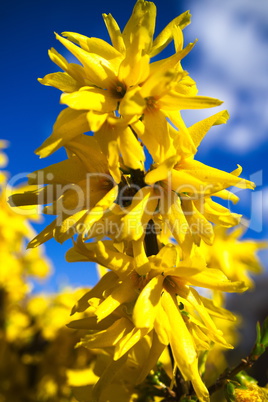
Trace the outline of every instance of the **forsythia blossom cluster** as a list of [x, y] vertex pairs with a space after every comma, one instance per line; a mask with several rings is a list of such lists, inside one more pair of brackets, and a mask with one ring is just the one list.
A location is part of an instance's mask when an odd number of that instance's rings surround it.
[[[233, 187], [254, 189], [254, 183], [239, 177], [243, 169], [239, 166], [229, 173], [206, 165], [198, 161], [197, 150], [206, 133], [215, 125], [226, 123], [229, 117], [226, 109], [188, 127], [181, 116], [181, 110], [217, 107], [223, 103], [217, 99], [198, 95], [196, 83], [182, 67], [182, 61], [196, 44], [183, 44], [183, 30], [190, 22], [190, 13], [186, 12], [175, 18], [154, 38], [156, 11], [155, 3], [138, 0], [123, 32], [111, 14], [103, 16], [112, 44], [100, 39], [69, 32], [55, 36], [77, 60], [77, 64], [69, 62], [53, 48], [49, 52], [50, 59], [64, 72], [51, 73], [39, 80], [42, 84], [55, 87], [62, 91], [60, 102], [67, 106], [58, 116], [51, 135], [35, 152], [41, 157], [46, 157], [62, 147], [66, 149], [67, 159], [30, 174], [28, 191], [12, 195], [11, 201], [15, 206], [44, 205], [44, 214], [55, 215], [55, 220], [51, 223], [28, 244], [33, 248], [54, 237], [60, 244], [69, 238], [74, 238], [73, 246], [67, 253], [67, 261], [93, 261], [106, 269], [97, 285], [81, 297], [71, 313], [85, 313], [84, 317], [71, 322], [68, 327], [87, 330], [79, 344], [91, 350], [100, 351], [106, 364], [99, 367], [95, 384], [77, 396], [83, 401], [108, 401], [107, 392], [116, 392], [120, 401], [138, 400], [137, 389], [161, 361], [170, 380], [179, 374], [184, 381], [191, 383], [197, 397], [201, 402], [210, 401], [209, 393], [202, 377], [201, 360], [213, 347], [232, 348], [216, 321], [234, 321], [235, 317], [212, 297], [206, 296], [198, 288], [210, 289], [213, 296], [221, 292], [244, 292], [251, 283], [246, 274], [247, 267], [240, 257], [243, 252], [259, 268], [255, 253], [259, 246], [243, 246], [237, 239], [239, 233], [234, 232], [229, 239], [225, 229], [239, 224], [241, 216], [232, 212], [216, 200], [238, 201], [238, 197], [226, 188]], [[170, 42], [174, 42], [175, 52], [169, 57], [153, 61]], [[123, 389], [129, 393], [120, 396]]]

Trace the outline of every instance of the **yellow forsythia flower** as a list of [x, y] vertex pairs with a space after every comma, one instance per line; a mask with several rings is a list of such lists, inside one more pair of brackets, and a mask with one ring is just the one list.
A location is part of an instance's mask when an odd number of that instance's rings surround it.
[[235, 401], [238, 402], [263, 402], [268, 401], [268, 389], [266, 388], [262, 388], [255, 384], [248, 384], [248, 389], [236, 388], [235, 393]]

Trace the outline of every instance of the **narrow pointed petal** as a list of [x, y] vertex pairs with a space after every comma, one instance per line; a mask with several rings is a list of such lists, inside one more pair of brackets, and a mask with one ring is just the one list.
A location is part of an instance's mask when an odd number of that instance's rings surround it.
[[166, 291], [162, 296], [162, 304], [168, 316], [171, 329], [170, 334], [170, 343], [176, 364], [178, 367], [185, 380], [190, 380], [192, 383], [199, 399], [199, 401], [205, 402], [209, 402], [209, 394], [198, 372], [198, 361], [192, 337], [188, 330], [182, 317], [171, 296]]
[[80, 88], [80, 84], [69, 75], [70, 74], [64, 73], [59, 72], [57, 73], [53, 73], [46, 75], [43, 79], [39, 78], [38, 81], [42, 84], [48, 86], [52, 86], [64, 92], [72, 92], [76, 91]]
[[188, 10], [182, 14], [172, 20], [160, 33], [153, 42], [153, 45], [150, 53], [150, 57], [152, 57], [156, 55], [162, 51], [172, 40], [173, 36], [173, 32], [174, 26], [178, 26], [182, 29], [190, 23], [190, 18], [191, 16]]
[[112, 44], [116, 50], [117, 50], [123, 55], [124, 55], [126, 50], [124, 41], [119, 27], [116, 21], [112, 16], [111, 14], [102, 14], [103, 18], [110, 37]]
[[50, 137], [47, 138], [40, 147], [35, 150], [35, 153], [42, 158], [48, 156], [77, 136], [85, 132], [89, 131], [89, 126], [86, 115], [86, 112], [73, 110], [69, 108], [62, 111], [59, 115], [55, 123], [53, 128], [53, 132]]
[[81, 340], [76, 346], [83, 346], [90, 349], [95, 348], [102, 348], [114, 346], [118, 343], [119, 340], [125, 336], [125, 334], [129, 332], [132, 328], [132, 324], [128, 319], [123, 317], [115, 321], [108, 329], [87, 335], [83, 338]]
[[188, 96], [182, 95], [174, 91], [170, 91], [167, 95], [163, 96], [158, 102], [160, 108], [166, 110], [174, 111], [178, 110], [193, 109], [197, 109], [208, 108], [218, 106], [222, 104], [220, 100], [213, 98], [201, 96]]
[[72, 32], [62, 32], [62, 36], [75, 43], [80, 45], [82, 49], [83, 49], [90, 53], [94, 53], [108, 60], [112, 60], [118, 58], [122, 58], [122, 55], [115, 48], [105, 41], [99, 38], [90, 37], [90, 38], [80, 34]]
[[90, 87], [82, 87], [80, 90], [75, 92], [62, 94], [60, 102], [67, 105], [73, 109], [78, 110], [91, 110], [104, 113], [108, 113], [116, 110], [117, 104], [117, 100], [109, 95], [108, 97], [107, 91], [98, 88]]
[[148, 258], [145, 251], [144, 239], [142, 238], [136, 241], [132, 241], [133, 251], [133, 255], [135, 262], [135, 270], [138, 274], [139, 275], [143, 276], [147, 274], [151, 270], [151, 266]]
[[98, 323], [99, 322], [104, 319], [114, 311], [118, 307], [124, 303], [132, 302], [136, 297], [137, 293], [135, 288], [133, 285], [133, 281], [129, 278], [117, 286], [115, 288], [107, 298], [100, 304], [95, 313], [97, 316]]
[[212, 126], [221, 124], [225, 124], [229, 118], [229, 113], [225, 110], [207, 118], [196, 123], [190, 127], [189, 128], [189, 132], [195, 146], [198, 147], [206, 134]]
[[118, 194], [118, 188], [119, 187], [115, 186], [106, 194], [97, 203], [90, 211], [87, 215], [84, 222], [83, 227], [83, 232], [85, 237], [87, 237], [87, 232], [92, 228], [93, 224], [99, 221], [111, 206], [112, 206], [116, 199]]
[[56, 38], [81, 62], [84, 67], [88, 77], [91, 83], [101, 88], [106, 88], [110, 87], [111, 82], [116, 79], [115, 73], [113, 72], [111, 63], [109, 61], [104, 59], [104, 58], [93, 53], [90, 53], [79, 47], [68, 40], [56, 34]]
[[165, 273], [168, 275], [174, 276], [174, 280], [179, 282], [180, 278], [185, 280], [189, 283], [194, 286], [198, 286], [206, 288], [228, 292], [243, 292], [248, 289], [243, 282], [235, 282], [228, 280], [228, 279], [223, 272], [217, 269], [209, 268], [201, 270], [199, 268], [181, 267], [176, 268]]
[[163, 287], [164, 276], [158, 275], [149, 281], [147, 285], [143, 289], [140, 294], [135, 304], [133, 312], [133, 319], [134, 323], [137, 328], [147, 328], [151, 329], [153, 327], [155, 319], [158, 313], [159, 305], [160, 307], [161, 294]]
[[143, 329], [136, 328], [134, 327], [133, 329], [124, 336], [117, 342], [114, 354], [114, 360], [118, 360], [119, 359], [125, 354], [135, 345], [149, 332], [147, 328], [141, 328]]
[[146, 174], [145, 181], [148, 185], [151, 185], [159, 181], [165, 180], [168, 179], [169, 175], [171, 172], [171, 170], [178, 161], [178, 156], [173, 156], [160, 163], [156, 168], [151, 170]]
[[[77, 183], [85, 178], [87, 172], [79, 158], [75, 156], [57, 163], [36, 171], [32, 173], [28, 176], [28, 182], [33, 185], [36, 184], [40, 185], [47, 184], [60, 184]], [[68, 172], [68, 175], [65, 173]]]
[[193, 341], [179, 310], [175, 303], [173, 299], [168, 292], [164, 292], [161, 298], [163, 307], [168, 317], [169, 322], [170, 326], [170, 331], [169, 335], [173, 353], [175, 358], [175, 360], [185, 379], [191, 379], [191, 372], [190, 368], [193, 363], [197, 358], [197, 354], [195, 350]]
[[113, 360], [105, 369], [97, 383], [94, 386], [92, 392], [92, 397], [91, 402], [99, 402], [100, 400], [101, 395], [104, 389], [112, 383], [119, 370], [126, 364], [127, 356], [122, 356], [121, 358], [116, 361]]
[[163, 201], [160, 206], [162, 207], [160, 211], [163, 216], [163, 218], [170, 229], [171, 232], [181, 247], [185, 255], [189, 255], [192, 249], [193, 241], [188, 223], [186, 219], [181, 206], [181, 202], [179, 198], [175, 193], [169, 194], [165, 192], [164, 194]]
[[56, 225], [56, 220], [55, 220], [52, 222], [39, 233], [35, 238], [31, 240], [27, 246], [27, 248], [34, 248], [40, 245], [49, 240], [53, 237], [53, 231]]
[[80, 298], [76, 303], [72, 309], [71, 314], [72, 315], [76, 313], [76, 312], [80, 313], [83, 312], [90, 307], [89, 300], [94, 297], [94, 298], [98, 298], [102, 297], [104, 291], [111, 288], [117, 284], [118, 282], [118, 277], [114, 272], [110, 271], [109, 271], [101, 278], [97, 284]]
[[149, 352], [149, 356], [146, 359], [142, 367], [142, 369], [136, 381], [137, 385], [143, 382], [149, 373], [156, 365], [159, 358], [163, 352], [166, 346], [162, 343], [160, 342], [158, 337], [156, 333], [154, 331], [153, 336], [153, 338], [151, 347]]

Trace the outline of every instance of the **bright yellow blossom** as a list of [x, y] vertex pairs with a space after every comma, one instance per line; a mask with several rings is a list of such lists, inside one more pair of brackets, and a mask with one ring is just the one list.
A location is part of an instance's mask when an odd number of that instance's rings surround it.
[[247, 273], [251, 272], [257, 274], [261, 273], [263, 269], [259, 260], [256, 254], [258, 250], [268, 247], [267, 242], [260, 242], [246, 239], [244, 240], [239, 238], [243, 235], [244, 230], [241, 226], [228, 232], [225, 228], [219, 227], [215, 227], [215, 239], [212, 247], [209, 247], [202, 243], [203, 256], [205, 254], [208, 266], [216, 267], [222, 270], [228, 278], [235, 281], [240, 280], [244, 282], [249, 287], [254, 287], [254, 283]]
[[[240, 166], [230, 173], [208, 166], [194, 159], [194, 154], [191, 155], [191, 148], [188, 147], [187, 158], [180, 154], [180, 147], [176, 144], [177, 138], [173, 136], [173, 148], [177, 152], [163, 161], [159, 150], [163, 149], [162, 144], [155, 147], [154, 141], [150, 141], [151, 145], [150, 150], [154, 159], [159, 160], [145, 176], [144, 182], [151, 187], [143, 187], [134, 197], [131, 205], [125, 208], [126, 215], [121, 218], [122, 225], [118, 239], [138, 240], [144, 235], [147, 222], [152, 218], [164, 232], [168, 228], [173, 236], [178, 242], [186, 254], [190, 253], [193, 241], [199, 245], [202, 238], [209, 245], [213, 244], [214, 235], [212, 223], [228, 227], [238, 224], [241, 216], [231, 212], [226, 208], [212, 200], [212, 196], [231, 200], [236, 203], [239, 198], [226, 189], [231, 186], [254, 189], [254, 183], [239, 177], [242, 170]], [[189, 131], [194, 145], [198, 147], [201, 140], [211, 126], [225, 122], [228, 117], [227, 111], [222, 111], [190, 127]]]
[[36, 234], [24, 215], [18, 214], [12, 210], [6, 201], [6, 193], [4, 190], [0, 196], [0, 257], [1, 261], [0, 280], [0, 288], [4, 288], [12, 301], [17, 301], [23, 298], [30, 290], [30, 285], [24, 280], [28, 277], [44, 278], [51, 272], [50, 263], [45, 257], [42, 249], [25, 251], [26, 243]]
[[266, 388], [262, 388], [255, 384], [248, 384], [247, 389], [240, 388], [236, 388], [235, 393], [235, 401], [238, 402], [263, 402], [268, 401], [268, 389]]
[[[192, 43], [183, 50], [183, 39], [182, 30], [190, 21], [190, 14], [186, 12], [176, 18], [153, 41], [156, 13], [155, 3], [139, 0], [134, 7], [132, 15], [122, 33], [111, 15], [103, 15], [113, 46], [98, 38], [91, 38], [72, 32], [64, 32], [62, 37], [56, 33], [56, 38], [73, 54], [82, 65], [67, 62], [54, 48], [49, 51], [49, 56], [64, 72], [52, 73], [39, 80], [42, 84], [56, 87], [64, 92], [60, 101], [69, 107], [61, 112], [56, 122], [52, 135], [35, 152], [42, 157], [46, 156], [67, 143], [78, 135], [88, 131], [98, 132], [98, 136], [107, 149], [109, 142], [118, 141], [120, 131], [114, 129], [116, 121], [113, 117], [117, 113], [125, 118], [118, 125], [125, 124], [123, 130], [129, 138], [133, 134], [127, 125], [137, 121], [142, 115], [145, 129], [142, 139], [147, 146], [146, 137], [152, 136], [159, 140], [167, 137], [167, 144], [169, 135], [167, 117], [177, 126], [184, 141], [194, 147], [187, 130], [178, 110], [212, 107], [222, 103], [218, 100], [211, 98], [196, 96], [197, 90], [194, 82], [182, 68], [180, 62], [192, 48]], [[160, 52], [174, 38], [176, 54], [162, 61], [150, 63], [150, 58]], [[138, 147], [134, 140], [130, 144], [128, 138], [128, 144], [123, 144], [119, 151], [128, 147]]]
[[[100, 147], [95, 138], [82, 134], [68, 144], [68, 151], [71, 155], [70, 158], [33, 173], [29, 176], [29, 183], [35, 187], [37, 184], [46, 186], [29, 191], [20, 194], [16, 194], [11, 197], [11, 203], [18, 205], [50, 204], [43, 209], [46, 214], [58, 215], [56, 219], [31, 241], [28, 247], [35, 247], [54, 236], [60, 243], [71, 237], [75, 234], [77, 225], [83, 225], [86, 220], [97, 220], [101, 218], [104, 212], [110, 207], [117, 197], [118, 189], [112, 177], [109, 173], [109, 163], [101, 151]], [[88, 213], [93, 211], [92, 216]]]
[[[170, 244], [162, 248], [158, 254], [148, 258], [147, 273], [141, 276], [137, 272], [137, 259], [118, 252], [111, 242], [107, 241], [96, 244], [79, 242], [73, 249], [69, 250], [66, 257], [68, 261], [97, 261], [112, 270], [102, 277], [101, 281], [88, 294], [83, 296], [73, 311], [85, 311], [89, 305], [93, 307], [97, 322], [84, 320], [76, 322], [75, 327], [85, 328], [98, 330], [98, 324], [104, 322], [105, 327], [99, 332], [95, 332], [91, 335], [87, 335], [82, 344], [90, 348], [110, 347], [115, 346], [114, 356], [115, 360], [121, 359], [131, 348], [147, 335], [152, 336], [151, 331], [155, 332], [154, 355], [158, 352], [158, 358], [166, 346], [170, 343], [176, 364], [185, 379], [191, 381], [201, 401], [206, 401], [208, 397], [206, 389], [198, 373], [198, 349], [210, 349], [211, 341], [227, 348], [232, 346], [227, 344], [222, 334], [216, 327], [211, 317], [215, 315], [227, 319], [234, 319], [232, 314], [221, 308], [215, 306], [212, 301], [201, 296], [190, 286], [197, 286], [229, 292], [240, 292], [246, 290], [242, 282], [230, 282], [221, 271], [205, 267], [200, 255], [184, 261], [179, 261], [179, 251], [176, 246]], [[149, 356], [139, 378], [143, 380], [155, 363]], [[133, 318], [123, 315], [119, 320], [117, 312], [124, 304], [130, 312]], [[114, 323], [109, 327], [111, 318]]]
[[[60, 114], [52, 136], [36, 151], [42, 157], [51, 153], [77, 135], [89, 130], [98, 131], [104, 123], [110, 113], [118, 109], [118, 104], [130, 87], [145, 81], [149, 74], [149, 67], [150, 53], [154, 55], [160, 52], [173, 38], [174, 26], [183, 28], [190, 23], [190, 16], [187, 12], [176, 18], [164, 29], [157, 38], [153, 40], [156, 13], [156, 8], [153, 3], [142, 0], [138, 0], [135, 6], [131, 17], [122, 33], [116, 22], [112, 16], [104, 14], [103, 17], [112, 41], [112, 45], [98, 38], [91, 38], [72, 32], [64, 32], [62, 36], [56, 35], [57, 39], [75, 56], [82, 65], [69, 63], [54, 49], [49, 50], [49, 56], [64, 72], [52, 73], [39, 80], [42, 84], [57, 87], [64, 92], [60, 101], [70, 107]], [[66, 136], [65, 132], [68, 122], [72, 123], [72, 128]]]

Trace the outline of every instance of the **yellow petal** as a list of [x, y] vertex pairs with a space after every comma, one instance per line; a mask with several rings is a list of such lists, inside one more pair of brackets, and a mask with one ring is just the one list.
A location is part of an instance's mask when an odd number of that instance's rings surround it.
[[152, 218], [153, 212], [157, 205], [157, 200], [153, 197], [151, 209], [149, 205], [150, 201], [150, 197], [153, 196], [153, 189], [150, 187], [144, 187], [138, 191], [133, 198], [130, 206], [125, 208], [125, 212], [126, 214], [121, 220], [122, 223], [118, 237], [118, 241], [127, 239], [132, 240], [138, 240], [143, 236], [145, 228], [143, 220], [147, 208], [148, 213], [152, 215], [148, 219]]
[[27, 248], [34, 248], [40, 245], [49, 240], [53, 237], [53, 231], [56, 225], [56, 220], [55, 220], [52, 222], [44, 229], [33, 239], [31, 240], [27, 246]]
[[58, 217], [58, 222], [53, 232], [54, 237], [58, 242], [62, 244], [64, 242], [68, 239], [74, 236], [77, 232], [76, 227], [78, 224], [82, 224], [84, 219], [85, 219], [87, 213], [87, 209], [83, 209], [70, 215], [65, 216], [65, 214], [61, 214], [63, 215]]
[[248, 289], [243, 282], [232, 282], [225, 276], [223, 272], [217, 269], [209, 268], [201, 270], [199, 268], [185, 267], [178, 267], [178, 270], [174, 269], [166, 272], [165, 274], [184, 279], [190, 284], [194, 286], [198, 286], [216, 290], [219, 290], [227, 292], [243, 292]]
[[145, 81], [149, 73], [149, 58], [148, 53], [151, 48], [155, 24], [156, 10], [154, 3], [142, 0], [138, 0], [135, 5], [131, 16], [125, 27], [122, 35], [126, 46], [126, 54], [124, 59], [120, 66], [118, 76], [120, 81], [125, 82], [129, 87]]
[[216, 224], [226, 227], [231, 227], [236, 225], [239, 224], [241, 219], [242, 215], [234, 213], [233, 214], [230, 210], [215, 202], [210, 199], [207, 199], [203, 207], [204, 211], [204, 216], [210, 221]]
[[220, 190], [220, 191], [213, 194], [214, 196], [219, 197], [225, 200], [231, 201], [235, 204], [239, 201], [239, 197], [230, 191], [223, 189], [224, 190]]
[[[118, 277], [114, 272], [110, 271], [109, 271], [102, 277], [96, 285], [82, 296], [76, 303], [73, 308], [72, 307], [71, 315], [75, 314], [77, 312], [83, 312], [90, 307], [89, 300], [94, 297], [94, 298], [98, 298], [102, 297], [104, 291], [107, 291], [107, 289], [111, 288], [117, 284], [118, 282]], [[69, 255], [71, 254], [70, 251], [74, 249], [70, 249], [69, 251]]]
[[80, 45], [82, 49], [83, 49], [90, 53], [94, 53], [108, 60], [111, 60], [117, 58], [121, 58], [122, 56], [119, 51], [118, 52], [115, 48], [105, 41], [99, 38], [90, 37], [92, 38], [90, 38], [80, 34], [72, 32], [62, 32], [62, 34], [61, 35], [65, 37], [69, 40], [75, 43]]
[[106, 367], [97, 383], [94, 386], [92, 392], [92, 397], [89, 402], [99, 402], [100, 400], [101, 395], [104, 389], [112, 383], [119, 370], [126, 364], [127, 356], [121, 356], [123, 357], [117, 360], [118, 361], [113, 361], [107, 366]]
[[149, 113], [145, 113], [144, 118], [145, 131], [141, 138], [141, 139], [151, 154], [153, 158], [154, 162], [159, 163], [163, 162], [167, 157], [175, 155], [176, 151], [173, 145], [171, 137], [168, 130], [168, 124], [166, 119], [164, 115], [161, 111], [156, 109], [152, 109]]
[[158, 275], [150, 280], [146, 286], [142, 290], [135, 304], [133, 312], [133, 322], [137, 328], [147, 328], [151, 329], [154, 325], [155, 319], [158, 313], [158, 310], [160, 305], [161, 293], [163, 289], [163, 282], [164, 278], [162, 275]]
[[204, 306], [202, 302], [202, 300], [199, 296], [197, 291], [195, 289], [191, 288], [187, 296], [187, 299], [195, 309], [198, 313], [209, 332], [212, 341], [213, 341], [226, 348], [231, 348], [232, 350], [233, 346], [227, 343], [223, 336], [223, 335], [222, 331], [218, 330], [214, 322], [211, 318]]
[[69, 74], [65, 73], [57, 72], [59, 73], [53, 73], [46, 75], [43, 79], [39, 78], [38, 81], [42, 84], [48, 86], [52, 86], [64, 92], [72, 92], [77, 91], [80, 87], [79, 83], [70, 76]]
[[33, 185], [36, 184], [40, 185], [43, 184], [61, 184], [76, 183], [84, 179], [86, 175], [87, 171], [78, 157], [74, 156], [59, 163], [57, 163], [36, 171], [28, 175], [28, 182]]
[[217, 306], [213, 303], [213, 300], [200, 296], [198, 297], [200, 297], [202, 301], [204, 306], [210, 315], [220, 318], [223, 318], [230, 321], [236, 321], [237, 319], [237, 317], [228, 310], [224, 308]]
[[137, 87], [130, 88], [126, 93], [120, 104], [119, 109], [119, 111], [122, 116], [135, 115], [142, 115], [144, 110], [146, 106], [146, 103], [143, 97], [141, 96], [140, 91], [140, 87], [135, 86]]
[[145, 250], [144, 239], [142, 238], [136, 241], [132, 241], [133, 252], [133, 256], [135, 261], [135, 270], [138, 274], [139, 275], [144, 276], [150, 271], [151, 267], [147, 256]]
[[190, 18], [191, 16], [188, 10], [182, 14], [172, 20], [160, 33], [153, 42], [153, 45], [150, 53], [150, 57], [152, 57], [156, 55], [162, 51], [171, 41], [173, 37], [173, 32], [174, 26], [178, 26], [182, 29], [190, 23]]
[[[88, 181], [92, 180], [99, 181], [102, 186], [97, 190], [105, 189], [105, 182], [109, 181], [109, 176], [107, 173], [107, 162], [105, 157], [102, 152], [98, 142], [95, 137], [82, 134], [73, 139], [66, 144], [66, 148], [78, 157], [82, 162], [88, 173], [93, 173], [87, 177]], [[114, 183], [110, 177], [110, 184], [107, 183], [107, 188], [112, 187]], [[87, 189], [90, 191], [92, 189]]]
[[145, 181], [148, 185], [151, 185], [159, 181], [163, 180], [168, 179], [170, 171], [178, 161], [178, 156], [172, 156], [161, 163], [154, 169], [153, 169], [146, 174]]
[[133, 326], [128, 319], [123, 317], [117, 320], [108, 328], [102, 331], [99, 331], [95, 333], [88, 335], [81, 339], [77, 346], [83, 346], [90, 349], [95, 348], [103, 348], [112, 346], [116, 345], [119, 340], [127, 333], [131, 330]]
[[203, 382], [202, 381], [198, 371], [198, 361], [197, 356], [192, 338], [180, 313], [171, 296], [166, 291], [162, 296], [162, 304], [168, 316], [171, 329], [170, 332], [170, 343], [175, 361], [179, 369], [185, 380], [190, 380], [192, 383], [200, 402], [209, 402], [209, 394]]
[[175, 304], [175, 302], [168, 292], [164, 291], [161, 298], [163, 307], [168, 317], [169, 322], [170, 326], [170, 334], [169, 332], [170, 341], [175, 360], [177, 365], [181, 371], [185, 379], [190, 380], [191, 378], [191, 364], [197, 360], [197, 354], [195, 350], [194, 344], [190, 334], [178, 308]]
[[126, 127], [119, 130], [118, 141], [118, 146], [122, 156], [125, 166], [137, 170], [144, 171], [144, 165], [145, 157], [141, 143], [137, 139], [130, 128], [131, 127]]
[[104, 21], [110, 37], [112, 43], [115, 49], [117, 49], [120, 53], [124, 55], [125, 53], [125, 44], [119, 27], [117, 23], [111, 14], [102, 14]]
[[[13, 207], [31, 205], [36, 205], [47, 204], [53, 202], [57, 198], [57, 194], [55, 186], [49, 185], [44, 187], [36, 188], [37, 186], [29, 186], [27, 190], [23, 192], [14, 194], [10, 196], [8, 200], [9, 204]], [[33, 191], [29, 188], [33, 187]]]
[[107, 119], [109, 114], [107, 113], [98, 112], [91, 110], [87, 113], [87, 118], [89, 125], [91, 131], [95, 132], [99, 130], [105, 122]]
[[156, 7], [154, 3], [142, 0], [138, 0], [134, 6], [132, 14], [123, 31], [123, 37], [126, 47], [127, 51], [131, 46], [136, 47], [136, 45], [139, 50], [143, 50], [144, 53], [150, 51], [153, 36], [155, 27], [156, 11]]
[[163, 352], [166, 346], [162, 343], [160, 342], [158, 337], [156, 333], [154, 331], [153, 336], [152, 345], [151, 345], [148, 357], [146, 358], [142, 367], [142, 369], [136, 381], [137, 385], [143, 382], [149, 373], [155, 366], [156, 365], [159, 358]]
[[95, 137], [102, 151], [107, 158], [109, 171], [111, 175], [116, 183], [120, 183], [121, 179], [121, 172], [119, 168], [119, 157], [118, 136], [119, 138], [121, 128], [118, 126], [109, 124], [107, 120], [95, 135]]
[[117, 104], [117, 100], [110, 96], [108, 96], [107, 91], [98, 88], [90, 87], [82, 87], [79, 91], [73, 92], [69, 94], [62, 94], [60, 102], [67, 105], [73, 109], [78, 110], [93, 110], [99, 112], [108, 113], [116, 110]]
[[[184, 71], [183, 71], [180, 65], [180, 61], [191, 51], [194, 46], [196, 41], [193, 43], [189, 43], [184, 49], [180, 49], [174, 54], [168, 58], [156, 61], [150, 64], [150, 75], [148, 81], [155, 77], [155, 81], [157, 82], [157, 78], [156, 78], [159, 74], [164, 75], [170, 70], [173, 71], [173, 76], [176, 81], [180, 81], [185, 74], [188, 74]], [[146, 81], [144, 85], [148, 85]], [[162, 87], [161, 83], [160, 84]], [[159, 91], [158, 94], [159, 96]]]
[[181, 202], [178, 196], [174, 193], [164, 193], [164, 196], [162, 198], [163, 202], [161, 202], [160, 207], [160, 212], [163, 216], [165, 223], [169, 228], [171, 232], [181, 247], [186, 256], [189, 254], [192, 248], [193, 242], [188, 223], [181, 207]]
[[[223, 171], [206, 165], [198, 161], [194, 160], [187, 159], [182, 162], [176, 169], [178, 169], [178, 173], [174, 172], [174, 176], [177, 178], [181, 175], [185, 175], [184, 179], [185, 183], [192, 183], [194, 186], [194, 181], [200, 181], [200, 183], [203, 183], [203, 193], [210, 194], [214, 192], [219, 191], [223, 189], [231, 186], [235, 186], [241, 188], [245, 188], [254, 189], [255, 186], [254, 183], [236, 176], [232, 173], [228, 173]], [[186, 178], [187, 175], [192, 176], [191, 180], [190, 177]], [[201, 188], [199, 185], [199, 191]], [[198, 186], [197, 189], [198, 192]]]
[[179, 248], [173, 244], [169, 243], [162, 247], [156, 256], [150, 256], [150, 260], [152, 269], [156, 270], [157, 269], [159, 273], [163, 273], [166, 269], [170, 269], [171, 267], [175, 267], [180, 260], [180, 257]]
[[163, 95], [168, 92], [171, 87], [172, 82], [175, 80], [177, 74], [174, 70], [163, 68], [157, 68], [155, 72], [152, 73], [152, 67], [150, 64], [150, 75], [148, 79], [144, 83], [141, 87], [140, 93], [144, 99], [145, 98], [152, 97], [159, 98]]
[[229, 113], [225, 110], [198, 122], [193, 125], [188, 129], [195, 146], [198, 147], [206, 134], [212, 126], [221, 124], [225, 124], [229, 118]]
[[158, 313], [155, 319], [154, 327], [160, 342], [166, 346], [170, 344], [169, 336], [170, 330], [171, 332], [169, 321], [167, 315], [162, 306], [163, 305], [159, 305]]
[[179, 111], [173, 112], [175, 111], [164, 111], [165, 115], [174, 125], [179, 131], [175, 130], [172, 126], [170, 130], [171, 130], [174, 142], [174, 146], [178, 154], [182, 155], [185, 158], [194, 155], [197, 151], [193, 141], [190, 135], [189, 131], [184, 122]]
[[114, 321], [114, 317], [108, 317], [105, 319], [100, 323], [97, 322], [97, 317], [95, 316], [89, 316], [91, 317], [87, 317], [80, 319], [71, 321], [71, 322], [66, 325], [68, 328], [77, 329], [97, 330], [99, 331], [104, 330], [106, 329], [112, 325]]
[[133, 285], [133, 281], [131, 278], [127, 278], [124, 282], [121, 283], [112, 290], [111, 294], [102, 302], [96, 310], [95, 314], [97, 315], [97, 321], [99, 322], [105, 318], [113, 312], [116, 308], [125, 303], [132, 302], [136, 297], [136, 290]]
[[95, 222], [99, 221], [116, 200], [118, 192], [118, 188], [119, 187], [115, 186], [106, 194], [97, 203], [90, 211], [87, 215], [83, 224], [84, 231], [84, 235], [86, 238], [88, 232], [91, 228]]
[[102, 57], [95, 54], [87, 52], [66, 39], [57, 34], [56, 33], [56, 38], [81, 62], [85, 69], [88, 78], [91, 83], [101, 88], [108, 88], [113, 80], [116, 78], [115, 73], [113, 72], [111, 63], [107, 60]]
[[58, 53], [56, 49], [52, 48], [48, 51], [48, 54], [51, 60], [63, 70], [66, 71], [68, 70], [68, 65], [69, 63], [67, 61], [62, 55]]
[[214, 240], [214, 233], [212, 225], [208, 221], [203, 214], [198, 211], [193, 202], [190, 198], [185, 195], [181, 197], [182, 208], [187, 220], [190, 229], [193, 237], [195, 240], [196, 244], [200, 244], [200, 239], [201, 237], [206, 244], [212, 245]]
[[55, 123], [53, 128], [53, 132], [50, 137], [47, 138], [40, 147], [35, 150], [35, 153], [42, 158], [48, 156], [67, 143], [76, 136], [88, 131], [89, 127], [86, 115], [86, 112], [77, 111], [67, 108], [62, 111], [59, 115]]
[[136, 344], [148, 333], [148, 329], [146, 328], [139, 329], [134, 327], [133, 329], [120, 339], [117, 343], [114, 354], [114, 360], [117, 360], [121, 358], [124, 354], [128, 352], [130, 348], [131, 348]]
[[158, 104], [161, 109], [173, 111], [179, 110], [192, 109], [199, 109], [213, 107], [221, 105], [222, 101], [214, 98], [199, 96], [188, 96], [182, 95], [174, 91], [170, 91], [168, 94], [159, 99]]
[[114, 271], [120, 277], [125, 278], [132, 269], [133, 269], [134, 265], [133, 257], [131, 257], [125, 254], [117, 252], [113, 247], [109, 247], [110, 243], [98, 241], [99, 242], [93, 243], [84, 243], [80, 244], [76, 243], [73, 248], [67, 251], [66, 256], [66, 261], [73, 262], [81, 255], [82, 260], [97, 262], [102, 265]]
[[178, 194], [187, 193], [192, 194], [194, 197], [197, 194], [204, 194], [214, 192], [215, 186], [212, 184], [209, 186], [203, 181], [189, 171], [180, 168], [180, 163], [176, 169], [172, 169], [172, 180], [171, 184], [172, 186], [172, 190]]

